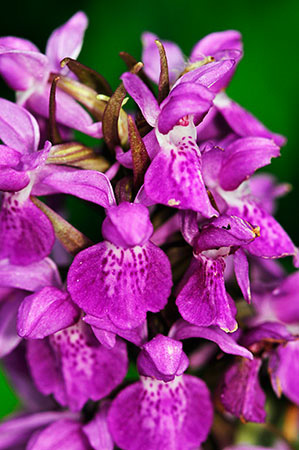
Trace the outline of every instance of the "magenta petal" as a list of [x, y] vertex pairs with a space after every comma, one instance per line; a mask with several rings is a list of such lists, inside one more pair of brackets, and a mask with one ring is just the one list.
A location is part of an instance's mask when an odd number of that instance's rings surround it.
[[201, 156], [198, 148], [192, 136], [183, 136], [178, 143], [167, 143], [154, 158], [145, 175], [145, 190], [147, 195], [156, 202], [181, 209], [189, 209], [200, 212], [206, 217], [210, 217], [217, 214], [210, 202], [203, 180], [201, 172]]
[[243, 203], [235, 207], [234, 206], [230, 207], [227, 213], [241, 217], [255, 227], [260, 227], [260, 236], [255, 239], [245, 247], [253, 255], [266, 258], [280, 258], [285, 256], [292, 255], [296, 252], [296, 248], [290, 238], [278, 222], [260, 206], [253, 202], [246, 199], [244, 199]]
[[125, 72], [121, 78], [127, 91], [138, 105], [144, 117], [150, 126], [155, 127], [160, 111], [157, 101], [152, 93], [149, 89], [142, 81], [138, 76], [129, 72]]
[[235, 49], [235, 50], [242, 51], [242, 38], [241, 34], [237, 31], [233, 30], [228, 30], [221, 32], [215, 32], [210, 34], [206, 36], [197, 43], [192, 50], [190, 58], [192, 62], [200, 60], [208, 56], [213, 56], [219, 51]]
[[52, 348], [60, 361], [59, 365], [63, 379], [69, 408], [74, 411], [81, 410], [88, 399], [98, 401], [106, 396], [122, 382], [127, 372], [128, 364], [126, 345], [123, 341], [117, 340], [116, 344], [112, 349], [108, 349], [100, 344], [96, 339], [89, 327], [82, 322], [81, 322], [60, 332], [56, 333], [49, 338]]
[[236, 216], [230, 216], [223, 214], [213, 220], [208, 224], [202, 227], [202, 229], [198, 234], [197, 238], [194, 243], [194, 251], [196, 255], [206, 250], [213, 249], [218, 249], [222, 247], [243, 246], [249, 243], [255, 239], [256, 235], [252, 228], [248, 223]]
[[181, 340], [196, 337], [206, 339], [216, 343], [220, 348], [223, 352], [244, 357], [244, 358], [253, 359], [252, 353], [244, 347], [237, 344], [232, 335], [226, 333], [217, 327], [212, 326], [208, 327], [202, 327], [193, 325], [181, 319], [173, 325], [169, 333], [169, 336], [175, 339]]
[[133, 203], [123, 202], [117, 206], [111, 206], [107, 211], [107, 216], [102, 225], [102, 234], [104, 239], [109, 241], [118, 246], [126, 248], [145, 244], [151, 236], [153, 232], [153, 227], [149, 215], [148, 209], [144, 205]]
[[[144, 70], [148, 77], [157, 84], [159, 83], [160, 69], [160, 58], [159, 53], [155, 40], [160, 38], [150, 32], [146, 32], [142, 34], [143, 51], [142, 54], [142, 60], [144, 64]], [[185, 67], [184, 55], [178, 46], [174, 43], [167, 41], [161, 40], [165, 50], [167, 59], [170, 83], [173, 83], [178, 77]]]
[[231, 59], [225, 59], [227, 60], [213, 62], [202, 66], [187, 73], [180, 78], [177, 83], [183, 83], [187, 82], [194, 83], [204, 86], [214, 93], [218, 93], [221, 89], [225, 88], [235, 69], [236, 65], [235, 60]]
[[75, 168], [47, 165], [41, 170], [39, 175], [40, 179], [32, 189], [32, 195], [42, 195], [58, 193], [63, 193], [73, 195], [83, 199], [100, 205], [106, 208], [116, 203], [111, 183], [105, 174], [97, 171], [76, 169]]
[[49, 286], [36, 293], [26, 297], [19, 308], [18, 317], [18, 334], [23, 337], [33, 339], [41, 339], [76, 323], [80, 316], [80, 312], [76, 306], [71, 301], [68, 293], [54, 287]]
[[138, 354], [137, 365], [138, 371], [140, 375], [146, 376], [165, 381], [166, 382], [174, 380], [175, 376], [183, 374], [188, 367], [189, 361], [186, 355], [183, 351], [182, 343], [174, 339], [158, 334], [156, 337], [144, 345], [139, 355]]
[[68, 274], [68, 289], [74, 302], [78, 304], [86, 313], [99, 317], [103, 317], [107, 314], [115, 326], [124, 329], [132, 329], [140, 325], [145, 319], [147, 311], [158, 312], [165, 306], [172, 285], [170, 264], [167, 257], [160, 249], [149, 242], [141, 247], [137, 246], [126, 250], [104, 241], [81, 252], [76, 256]]
[[67, 406], [67, 395], [62, 375], [57, 364], [56, 358], [48, 339], [36, 340], [30, 340], [27, 341], [27, 360], [33, 380], [38, 390], [44, 395], [48, 395], [53, 394], [57, 402], [63, 406]]
[[272, 138], [276, 145], [280, 146], [284, 145], [286, 140], [283, 136], [273, 133], [266, 128], [263, 124], [250, 113], [244, 109], [239, 105], [227, 97], [225, 93], [221, 93], [216, 97], [214, 102], [217, 108], [223, 116], [230, 126], [235, 133], [242, 137], [253, 136], [258, 136], [270, 139]]
[[18, 151], [22, 154], [30, 153], [36, 151], [39, 144], [40, 136], [38, 124], [35, 118], [24, 108], [7, 100], [0, 98], [0, 139], [8, 146]]
[[249, 270], [248, 262], [247, 259], [246, 255], [242, 249], [240, 249], [234, 253], [234, 268], [237, 281], [245, 300], [250, 304], [251, 298], [250, 283], [248, 270]]
[[110, 404], [109, 400], [100, 404], [99, 410], [93, 419], [88, 424], [83, 426], [83, 431], [88, 438], [88, 439], [94, 450], [113, 450], [114, 444], [110, 433], [108, 428], [107, 419], [107, 415], [109, 410]]
[[16, 192], [21, 190], [27, 186], [30, 182], [30, 178], [27, 172], [18, 171], [13, 168], [1, 167], [0, 163], [0, 191], [12, 192]]
[[[94, 136], [98, 130], [99, 135], [94, 137], [102, 137], [101, 128], [94, 130], [93, 125], [94, 127], [93, 121], [91, 117], [82, 106], [81, 106], [71, 97], [58, 89], [56, 92], [56, 119], [58, 123], [72, 129], [75, 129], [84, 133]], [[45, 87], [42, 92], [35, 91], [28, 99], [26, 102], [26, 108], [27, 108], [34, 113], [46, 118], [49, 118], [49, 101], [51, 85], [48, 83]]]
[[224, 273], [225, 264], [223, 258], [219, 257], [214, 260], [200, 256], [197, 261], [193, 260], [186, 277], [187, 281], [177, 297], [176, 303], [180, 313], [185, 320], [195, 325], [204, 326], [216, 325], [227, 332], [231, 332], [235, 331], [238, 325], [235, 319], [236, 311], [234, 304], [227, 294], [225, 289], [223, 271]]
[[0, 214], [0, 241], [3, 242], [0, 253], [2, 258], [8, 257], [12, 264], [22, 264], [26, 265], [40, 260], [49, 255], [53, 246], [55, 238], [54, 230], [50, 221], [39, 208], [38, 208], [28, 199], [21, 203], [18, 200], [17, 194], [6, 195]]
[[67, 419], [62, 419], [49, 425], [43, 430], [32, 436], [26, 447], [26, 450], [70, 450], [68, 449], [77, 450], [90, 450], [90, 446], [87, 438], [83, 432], [81, 424], [75, 420]]
[[271, 140], [263, 137], [248, 137], [246, 138], [242, 138], [235, 141], [227, 147], [224, 154], [224, 158], [221, 170], [219, 175], [219, 179], [221, 187], [226, 190], [234, 190], [245, 180], [249, 178], [256, 170], [269, 164], [272, 158], [280, 155], [279, 147]]
[[181, 449], [188, 450], [196, 448], [206, 439], [212, 423], [213, 410], [206, 385], [198, 378], [186, 375], [167, 383], [149, 378], [143, 378], [142, 383], [136, 383], [122, 390], [112, 403], [108, 416], [108, 422], [113, 438], [118, 446], [125, 450], [138, 450], [144, 448], [148, 450], [177, 450]]
[[258, 374], [262, 361], [259, 359], [255, 359], [251, 361], [247, 359], [242, 359], [241, 361], [234, 364], [232, 366], [225, 374], [221, 394], [221, 400], [226, 410], [243, 420], [260, 423], [264, 423], [266, 418], [265, 403], [266, 397], [259, 383]]
[[178, 124], [179, 120], [185, 116], [190, 115], [196, 115], [197, 120], [195, 124], [199, 123], [211, 107], [214, 96], [207, 88], [201, 85], [193, 83], [186, 83], [178, 83], [177, 86], [173, 88], [168, 96], [161, 105], [161, 112], [158, 119], [158, 128], [160, 133], [167, 134], [174, 126]]
[[19, 343], [21, 339], [17, 334], [16, 330], [16, 326], [17, 316], [18, 309], [24, 297], [24, 292], [13, 290], [11, 294], [7, 296], [7, 298], [0, 303], [0, 358], [2, 358], [11, 352]]
[[298, 384], [299, 370], [299, 342], [297, 339], [296, 341], [290, 342], [285, 345], [280, 345], [276, 351], [271, 356], [269, 362], [269, 371], [271, 378], [272, 385], [277, 395], [280, 396], [282, 392], [293, 402], [299, 406], [299, 388]]
[[88, 20], [84, 12], [79, 11], [68, 20], [65, 24], [53, 31], [47, 43], [46, 54], [51, 64], [53, 71], [61, 72], [60, 61], [66, 57], [76, 59], [80, 53], [83, 42], [84, 34], [88, 24]]
[[[49, 62], [47, 57], [39, 52], [38, 49], [19, 49], [13, 48], [14, 42], [3, 42], [3, 40], [8, 38], [2, 38], [0, 41], [0, 73], [11, 88], [17, 91], [25, 91], [38, 85], [46, 82], [49, 75]], [[18, 38], [9, 38], [13, 40]]]
[[35, 414], [19, 416], [1, 423], [0, 427], [1, 445], [1, 449], [13, 449], [25, 448], [24, 446], [32, 433], [36, 430], [60, 419], [74, 416], [74, 414], [69, 412], [54, 412], [40, 412]]
[[30, 291], [36, 291], [48, 285], [57, 286], [61, 285], [59, 274], [55, 263], [48, 258], [45, 258], [44, 260], [24, 266], [25, 265], [17, 265], [11, 264], [6, 260], [0, 262], [0, 283], [1, 287], [10, 287]]

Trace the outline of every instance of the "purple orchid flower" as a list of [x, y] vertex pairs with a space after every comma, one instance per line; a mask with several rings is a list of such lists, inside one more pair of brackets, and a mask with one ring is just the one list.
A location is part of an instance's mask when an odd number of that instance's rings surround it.
[[[261, 192], [257, 195], [256, 185], [254, 190], [255, 196], [250, 192], [250, 184], [245, 182], [257, 169], [269, 163], [272, 157], [279, 157], [279, 147], [270, 139], [259, 137], [248, 137], [237, 139], [233, 138], [232, 142], [223, 148], [221, 142], [217, 146], [207, 150], [203, 154], [203, 175], [205, 183], [210, 190], [221, 212], [239, 217], [256, 227], [260, 227], [260, 237], [244, 247], [250, 254], [264, 258], [279, 258], [290, 255], [295, 255], [294, 264], [296, 264], [297, 249], [285, 231], [267, 210], [268, 201], [264, 206], [263, 187], [260, 183]], [[276, 195], [280, 195], [280, 191], [272, 189], [270, 205]]]
[[230, 253], [234, 253], [234, 262], [237, 281], [246, 300], [250, 302], [250, 290], [248, 272], [248, 263], [242, 248], [257, 237], [256, 231], [247, 223], [238, 217], [223, 215], [203, 226], [200, 232], [195, 228], [193, 236], [188, 236], [194, 249], [194, 257], [179, 287], [176, 303], [183, 318], [193, 324], [200, 326], [217, 325], [228, 333], [236, 330], [238, 326], [235, 319], [236, 309], [233, 301], [226, 291], [224, 280], [225, 259]]
[[[178, 78], [201, 67], [206, 66], [202, 70], [202, 74], [209, 72], [212, 67], [225, 60], [234, 59], [237, 64], [242, 56], [242, 47], [241, 36], [239, 32], [232, 30], [221, 32], [213, 33], [200, 40], [194, 47], [191, 53], [189, 61], [186, 62], [183, 53], [176, 44], [168, 41], [161, 41], [165, 49], [168, 65], [170, 82], [173, 84]], [[155, 42], [158, 38], [157, 36], [148, 32], [142, 34], [143, 49], [142, 60], [144, 63], [144, 70], [148, 77], [156, 83], [159, 84], [160, 64], [159, 53]], [[226, 74], [226, 78], [220, 87], [225, 87], [229, 82], [236, 68], [232, 66], [231, 70]]]
[[[266, 322], [244, 333], [241, 339], [241, 344], [247, 347], [257, 355], [254, 359], [250, 361], [243, 358], [238, 360], [225, 372], [222, 383], [221, 390], [221, 401], [227, 411], [245, 421], [264, 422], [266, 418], [265, 403], [266, 396], [260, 386], [258, 378], [263, 359], [269, 358], [268, 370], [271, 378], [273, 388], [278, 396], [283, 392], [294, 401], [298, 403], [298, 391], [295, 385], [298, 374], [298, 340], [287, 331], [286, 327], [281, 324], [274, 322]], [[274, 345], [279, 343], [278, 347]], [[269, 345], [265, 347], [268, 342]]]
[[150, 221], [148, 210], [144, 205], [124, 202], [120, 204], [108, 207], [107, 214], [102, 226], [102, 234], [105, 240], [81, 252], [76, 256], [68, 274], [68, 289], [74, 302], [88, 314], [102, 319], [107, 317], [116, 327], [124, 330], [133, 329], [141, 325], [145, 321], [147, 311], [157, 312], [165, 307], [172, 284], [170, 263], [163, 251], [150, 242], [150, 238], [153, 232], [153, 227]]
[[37, 151], [40, 137], [37, 123], [34, 117], [22, 107], [0, 98], [0, 137], [5, 144], [0, 146], [0, 190], [4, 192], [0, 214], [0, 239], [2, 243], [0, 254], [2, 258], [8, 257], [13, 264], [28, 264], [40, 260], [49, 255], [54, 243], [55, 237], [51, 222], [46, 216], [30, 199], [30, 195], [46, 195], [56, 193], [68, 193], [101, 205], [107, 195], [111, 198], [109, 179], [103, 174], [95, 171], [83, 171], [73, 168], [47, 164], [47, 159], [51, 154], [51, 145], [48, 141], [43, 150]]
[[[66, 57], [77, 58], [81, 49], [85, 30], [87, 26], [87, 16], [82, 12], [78, 12], [65, 24], [53, 32], [48, 41], [45, 55], [39, 52], [35, 45], [28, 41], [17, 37], [0, 37], [0, 73], [8, 84], [17, 92], [17, 99], [19, 103], [38, 116], [49, 118], [49, 104], [50, 88], [49, 77], [51, 72], [65, 74], [67, 69], [60, 66], [60, 61]], [[94, 124], [89, 114], [71, 97], [58, 89], [56, 93], [56, 119], [58, 123], [72, 129], [75, 129], [95, 137], [102, 137], [101, 124]]]
[[108, 414], [108, 426], [117, 445], [126, 450], [136, 450], [143, 447], [145, 442], [149, 450], [160, 448], [168, 450], [197, 448], [206, 438], [212, 423], [213, 410], [208, 390], [204, 382], [198, 378], [183, 374], [188, 365], [188, 358], [183, 352], [181, 343], [173, 339], [158, 334], [154, 339], [144, 345], [137, 362], [139, 372], [142, 376], [140, 381], [122, 390], [113, 401]]
[[[155, 128], [155, 137], [152, 131], [144, 141], [152, 161], [145, 175], [145, 192], [155, 202], [177, 207], [181, 209], [190, 209], [201, 212], [204, 216], [209, 217], [217, 214], [210, 202], [201, 174], [201, 155], [196, 143], [196, 132], [194, 122], [198, 123], [207, 112], [212, 104], [213, 94], [204, 86], [194, 83], [180, 83], [172, 90], [167, 98], [159, 106], [153, 95], [146, 86], [135, 74], [126, 73], [121, 77], [127, 90], [139, 106], [147, 122]], [[157, 179], [159, 179], [159, 189], [157, 189]]]

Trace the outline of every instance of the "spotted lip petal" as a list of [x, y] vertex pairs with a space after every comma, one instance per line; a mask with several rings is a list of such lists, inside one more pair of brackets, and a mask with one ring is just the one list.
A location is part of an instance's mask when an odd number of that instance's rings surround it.
[[149, 378], [142, 377], [142, 382], [136, 383], [122, 390], [112, 403], [108, 416], [108, 424], [113, 438], [117, 445], [126, 450], [135, 450], [143, 448], [145, 441], [147, 450], [154, 450], [158, 449], [173, 450], [185, 449], [190, 450], [196, 448], [206, 439], [212, 423], [213, 410], [208, 391], [205, 384], [200, 379], [186, 375], [177, 377], [171, 382], [167, 383]]
[[235, 205], [232, 203], [227, 212], [229, 214], [241, 217], [255, 227], [258, 226], [260, 229], [260, 236], [252, 242], [243, 248], [247, 250], [253, 255], [266, 258], [280, 258], [286, 256], [296, 254], [296, 249], [293, 243], [287, 234], [276, 220], [261, 207], [250, 199], [245, 197], [242, 201]]
[[[176, 207], [180, 209], [189, 209], [200, 212], [206, 217], [210, 217], [218, 214], [211, 204], [204, 184], [201, 172], [201, 155], [193, 136], [188, 128], [189, 134], [183, 135], [182, 130], [184, 127], [177, 126], [171, 133], [175, 134], [168, 137], [173, 141], [166, 141], [161, 143], [161, 150], [154, 158], [145, 175], [145, 191], [149, 197], [158, 203]], [[157, 180], [159, 180], [159, 184], [157, 186]]]
[[176, 302], [181, 316], [187, 321], [195, 325], [204, 326], [216, 325], [227, 332], [232, 332], [236, 330], [238, 325], [235, 319], [236, 311], [234, 303], [227, 293], [225, 287], [223, 274], [225, 266], [223, 258], [219, 257], [214, 260], [201, 256], [193, 260], [185, 277], [185, 283], [178, 295]]
[[2, 208], [0, 214], [0, 240], [2, 243], [0, 254], [2, 258], [9, 257], [11, 264], [22, 264], [26, 265], [41, 260], [49, 255], [54, 244], [55, 236], [52, 225], [48, 218], [32, 203], [30, 199], [20, 202], [16, 194], [6, 194], [5, 203], [2, 204]]
[[242, 359], [242, 360], [232, 365], [225, 375], [221, 391], [221, 400], [226, 410], [243, 420], [260, 423], [264, 423], [266, 418], [265, 403], [266, 397], [260, 386], [258, 378], [258, 373], [262, 363], [261, 359], [255, 359], [251, 361], [247, 359]]
[[111, 243], [105, 241], [81, 252], [76, 256], [68, 274], [68, 289], [74, 302], [87, 313], [99, 317], [108, 315], [114, 325], [122, 329], [130, 329], [135, 328], [145, 321], [147, 311], [157, 312], [165, 306], [172, 285], [170, 264], [167, 257], [160, 249], [149, 242], [144, 245], [126, 249], [118, 247]]
[[[80, 411], [88, 399], [97, 401], [109, 394], [117, 385], [121, 383], [127, 371], [127, 355], [125, 343], [119, 340], [113, 349], [107, 349], [97, 341], [89, 327], [82, 322], [52, 335], [48, 339], [38, 340], [28, 340], [27, 358], [33, 378], [39, 390], [45, 395], [54, 394], [55, 399], [63, 406], [68, 405], [72, 411]], [[101, 372], [101, 377], [97, 376]]]

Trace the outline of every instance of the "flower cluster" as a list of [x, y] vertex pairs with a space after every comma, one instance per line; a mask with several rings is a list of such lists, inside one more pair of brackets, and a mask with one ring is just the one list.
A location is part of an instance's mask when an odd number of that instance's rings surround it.
[[[86, 14], [79, 12], [50, 36], [44, 55], [28, 40], [14, 37], [0, 37], [0, 74], [16, 94], [16, 103], [0, 98], [0, 181], [1, 199], [0, 222], [0, 357], [23, 402], [23, 411], [0, 425], [0, 448], [36, 450], [108, 450], [117, 447], [126, 450], [198, 450], [207, 439], [215, 443], [213, 448], [244, 449], [233, 445], [233, 432], [238, 420], [264, 423], [266, 395], [260, 381], [266, 366], [274, 392], [299, 405], [299, 321], [298, 272], [288, 276], [275, 260], [292, 255], [295, 268], [299, 265], [298, 250], [274, 216], [275, 200], [289, 189], [270, 176], [254, 173], [279, 155], [285, 138], [268, 130], [252, 115], [224, 93], [243, 55], [241, 37], [237, 31], [215, 32], [198, 41], [187, 60], [174, 42], [162, 41], [152, 33], [143, 33], [142, 63], [126, 53], [120, 54], [128, 68], [115, 92], [101, 75], [77, 61], [87, 24]], [[97, 244], [69, 223], [65, 199], [70, 195], [100, 206], [105, 215]], [[79, 141], [74, 129], [99, 140], [94, 149]], [[213, 422], [214, 414], [231, 428], [226, 439]], [[136, 104], [136, 113], [125, 106], [128, 94]], [[278, 441], [275, 448], [288, 448]]]

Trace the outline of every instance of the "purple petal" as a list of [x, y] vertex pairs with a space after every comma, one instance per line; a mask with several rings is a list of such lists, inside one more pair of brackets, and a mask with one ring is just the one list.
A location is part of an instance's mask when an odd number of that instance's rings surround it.
[[[144, 70], [147, 76], [153, 81], [157, 84], [159, 83], [160, 69], [160, 60], [159, 53], [155, 40], [159, 39], [157, 36], [149, 32], [146, 32], [142, 34], [143, 51], [142, 54], [142, 60], [144, 63]], [[162, 40], [161, 43], [163, 44], [166, 54], [168, 66], [169, 76], [170, 83], [173, 83], [184, 69], [185, 65], [184, 57], [182, 52], [178, 46], [174, 43], [167, 41]]]
[[241, 338], [242, 344], [248, 347], [252, 346], [252, 345], [261, 341], [265, 341], [269, 340], [271, 342], [275, 342], [287, 341], [294, 338], [288, 331], [284, 324], [276, 322], [265, 322], [253, 328], [248, 332]]
[[244, 358], [253, 359], [252, 353], [244, 347], [237, 344], [234, 339], [232, 335], [228, 334], [221, 330], [217, 327], [212, 326], [208, 327], [202, 327], [193, 325], [181, 319], [175, 323], [170, 330], [169, 336], [175, 339], [181, 340], [190, 338], [195, 337], [206, 339], [216, 343], [220, 348], [223, 352], [244, 357]]
[[17, 91], [25, 91], [38, 85], [44, 84], [47, 80], [50, 70], [48, 58], [44, 55], [40, 53], [38, 49], [30, 42], [19, 38], [11, 37], [0, 38], [0, 73], [11, 88]]
[[256, 170], [269, 164], [272, 158], [280, 155], [279, 147], [271, 140], [263, 137], [249, 137], [238, 139], [227, 147], [224, 154], [224, 158], [221, 170], [219, 175], [219, 179], [221, 187], [226, 190], [234, 190], [245, 180], [249, 178]]
[[71, 302], [68, 293], [54, 287], [50, 286], [44, 288], [40, 291], [25, 298], [19, 309], [18, 318], [18, 332], [19, 336], [32, 339], [41, 339], [76, 323], [80, 316], [80, 312], [76, 306]]
[[54, 353], [48, 339], [36, 340], [30, 340], [27, 341], [27, 360], [32, 378], [38, 390], [44, 395], [48, 395], [53, 394], [56, 401], [65, 407], [68, 403], [67, 395], [62, 374], [60, 370]]
[[125, 72], [121, 78], [127, 91], [138, 105], [144, 117], [150, 126], [155, 127], [160, 111], [157, 101], [149, 89], [141, 80], [138, 76], [129, 72]]
[[271, 294], [271, 305], [274, 310], [278, 319], [286, 323], [294, 323], [299, 322], [299, 298], [298, 294], [299, 290], [299, 272], [297, 271], [286, 278]]
[[225, 93], [220, 93], [215, 97], [214, 103], [218, 109], [230, 126], [235, 133], [242, 137], [253, 136], [258, 136], [266, 138], [273, 139], [276, 145], [280, 146], [284, 145], [286, 140], [283, 136], [273, 133], [266, 128], [262, 123], [251, 114], [244, 109], [239, 105], [227, 97]]
[[58, 193], [62, 193], [69, 194], [100, 205], [106, 208], [116, 203], [112, 187], [110, 182], [106, 175], [97, 171], [76, 169], [74, 168], [48, 165], [40, 171], [39, 178], [32, 190], [32, 195], [44, 195]]
[[138, 372], [141, 375], [150, 377], [167, 382], [174, 380], [175, 376], [183, 374], [188, 367], [189, 363], [188, 359], [185, 353], [183, 352], [182, 343], [171, 338], [158, 334], [157, 336], [143, 346], [142, 350], [138, 356], [137, 363]]
[[39, 144], [40, 136], [38, 124], [35, 118], [24, 108], [7, 100], [0, 98], [0, 139], [8, 146], [18, 151], [22, 154], [31, 153], [37, 150]]
[[134, 329], [126, 330], [121, 329], [115, 326], [108, 317], [104, 317], [100, 318], [90, 315], [86, 315], [83, 319], [86, 323], [90, 324], [95, 335], [101, 344], [106, 346], [108, 348], [114, 347], [116, 340], [116, 335], [117, 335], [128, 341], [133, 343], [137, 346], [141, 347], [147, 340], [147, 323], [146, 321]]
[[16, 326], [17, 315], [18, 309], [24, 297], [24, 292], [14, 290], [6, 299], [0, 303], [0, 358], [4, 357], [12, 351], [18, 345], [21, 340], [21, 338], [17, 335]]
[[53, 31], [47, 43], [46, 54], [51, 64], [53, 71], [61, 72], [60, 61], [66, 57], [69, 57], [73, 59], [77, 58], [81, 50], [85, 31], [88, 25], [88, 20], [84, 12], [79, 11], [66, 22], [65, 24]]
[[108, 422], [113, 438], [118, 446], [127, 450], [135, 450], [143, 448], [146, 441], [146, 450], [163, 449], [167, 450], [190, 449], [197, 448], [206, 439], [212, 423], [213, 412], [208, 390], [200, 379], [186, 375], [182, 377], [177, 377], [174, 381], [167, 383], [149, 378], [143, 378], [143, 385], [137, 382], [121, 391], [112, 403], [108, 416]]
[[89, 327], [80, 321], [78, 324], [52, 335], [50, 339], [51, 345], [59, 359], [67, 397], [67, 403], [70, 409], [76, 411], [81, 409], [89, 398], [96, 402], [105, 397], [122, 382], [127, 372], [128, 364], [126, 345], [123, 341], [117, 340], [116, 344], [112, 349], [108, 349], [100, 344], [96, 339]]
[[[130, 329], [135, 328], [145, 321], [146, 311], [158, 312], [165, 306], [172, 285], [170, 264], [167, 257], [160, 249], [149, 242], [141, 247], [139, 246], [125, 250], [105, 241], [81, 252], [76, 256], [68, 274], [68, 289], [74, 302], [78, 304], [86, 313], [99, 317], [103, 317], [107, 314], [115, 326], [124, 329]], [[151, 294], [155, 292], [155, 297]]]
[[56, 267], [55, 263], [48, 258], [45, 258], [44, 260], [24, 266], [25, 265], [17, 265], [11, 264], [6, 260], [0, 261], [0, 285], [3, 287], [9, 287], [31, 291], [36, 291], [41, 289], [45, 286], [50, 285], [60, 287], [61, 283], [57, 267]]
[[208, 56], [214, 56], [217, 52], [225, 50], [229, 50], [234, 49], [242, 52], [243, 47], [241, 42], [242, 36], [238, 31], [232, 30], [226, 30], [228, 31], [218, 32], [212, 33], [206, 36], [197, 43], [194, 47], [191, 53], [190, 57], [191, 61], [197, 61], [203, 59]]
[[177, 84], [189, 82], [198, 84], [204, 86], [214, 93], [218, 93], [222, 89], [226, 87], [236, 68], [236, 63], [234, 59], [225, 59], [227, 60], [213, 62], [204, 65], [200, 67], [190, 71], [185, 74], [178, 80]]
[[158, 119], [158, 128], [160, 133], [167, 134], [173, 127], [179, 123], [179, 120], [185, 116], [192, 115], [196, 115], [196, 125], [199, 123], [211, 107], [214, 96], [207, 88], [198, 84], [188, 82], [179, 84], [174, 88], [171, 91], [169, 95], [161, 105], [161, 112]]
[[253, 255], [266, 258], [279, 258], [295, 254], [296, 252], [296, 248], [290, 238], [277, 221], [261, 207], [257, 204], [245, 198], [242, 205], [241, 201], [238, 205], [229, 207], [227, 213], [231, 215], [236, 215], [243, 218], [244, 220], [248, 222], [254, 227], [260, 227], [260, 236], [255, 239], [245, 247]]
[[226, 332], [232, 332], [236, 330], [238, 326], [235, 319], [236, 311], [234, 303], [227, 294], [225, 289], [223, 271], [224, 273], [225, 264], [223, 258], [219, 257], [214, 260], [202, 256], [193, 261], [186, 276], [187, 280], [184, 286], [181, 290], [176, 301], [179, 311], [183, 318], [194, 325], [203, 326], [217, 325]]
[[24, 171], [20, 171], [17, 167], [20, 162], [21, 154], [17, 151], [3, 145], [0, 145], [0, 190], [3, 191], [15, 192], [20, 190], [24, 188], [28, 185], [30, 181], [30, 176]]
[[210, 202], [201, 174], [201, 157], [200, 152], [191, 133], [181, 136], [184, 127], [178, 125], [171, 133], [169, 137], [169, 142], [165, 141], [161, 150], [153, 160], [146, 173], [145, 178], [145, 190], [148, 196], [156, 202], [170, 206], [174, 206], [180, 209], [189, 209], [200, 212], [206, 217], [210, 217], [217, 214]]
[[270, 357], [269, 364], [269, 371], [271, 378], [272, 385], [277, 395], [279, 396], [283, 393], [293, 402], [299, 406], [299, 388], [298, 384], [299, 370], [299, 342], [297, 339], [296, 341], [287, 343], [286, 345], [280, 345], [274, 354]]
[[153, 227], [150, 220], [148, 209], [142, 205], [133, 203], [123, 202], [117, 206], [111, 206], [107, 211], [107, 216], [102, 225], [102, 235], [105, 240], [107, 240], [120, 247], [126, 248], [133, 247], [137, 245], [144, 245], [150, 238], [153, 232]]
[[266, 418], [265, 403], [266, 397], [259, 383], [258, 374], [262, 361], [259, 359], [255, 359], [251, 361], [247, 359], [242, 359], [240, 362], [236, 363], [226, 372], [221, 391], [221, 400], [226, 410], [245, 421], [261, 423], [265, 422]]
[[47, 425], [52, 422], [54, 422], [64, 417], [71, 417], [75, 414], [68, 412], [40, 412], [35, 414], [17, 417], [6, 421], [0, 424], [0, 433], [1, 437], [0, 442], [0, 448], [4, 450], [9, 448], [13, 449], [20, 448], [16, 446], [23, 444], [24, 446], [32, 433], [32, 432], [39, 428]]
[[107, 416], [110, 406], [110, 402], [106, 402], [101, 404], [99, 410], [93, 419], [88, 424], [83, 426], [83, 430], [93, 448], [97, 450], [113, 450], [114, 444], [110, 433], [108, 427], [107, 420]]
[[36, 434], [34, 434], [26, 446], [26, 450], [67, 450], [71, 448], [73, 450], [90, 450], [90, 445], [87, 438], [83, 432], [81, 424], [75, 420], [67, 419], [62, 419], [49, 425], [44, 429]]
[[53, 246], [55, 239], [54, 231], [51, 222], [42, 212], [42, 211], [33, 204], [30, 199], [23, 201], [18, 197], [18, 194], [7, 194], [3, 201], [0, 216], [0, 240], [3, 244], [0, 253], [2, 258], [9, 257], [11, 264], [22, 264], [26, 265], [40, 260], [49, 255]]
[[269, 174], [258, 174], [249, 179], [250, 187], [250, 191], [257, 201], [269, 214], [274, 215], [276, 208], [276, 198], [283, 196], [289, 192], [291, 187], [288, 183], [284, 183], [278, 184], [276, 179], [273, 175]]
[[234, 253], [234, 268], [237, 281], [245, 300], [250, 304], [251, 298], [250, 283], [248, 270], [249, 270], [248, 262], [247, 259], [246, 255], [242, 249], [240, 249]]
[[[102, 137], [101, 126], [94, 124], [91, 117], [82, 106], [81, 106], [69, 95], [57, 89], [56, 94], [56, 121], [60, 124], [72, 129], [75, 129], [91, 136], [100, 138]], [[30, 96], [26, 102], [26, 107], [35, 114], [40, 115], [45, 118], [49, 118], [49, 102], [51, 85], [48, 83], [44, 88], [42, 92], [36, 91]]]

